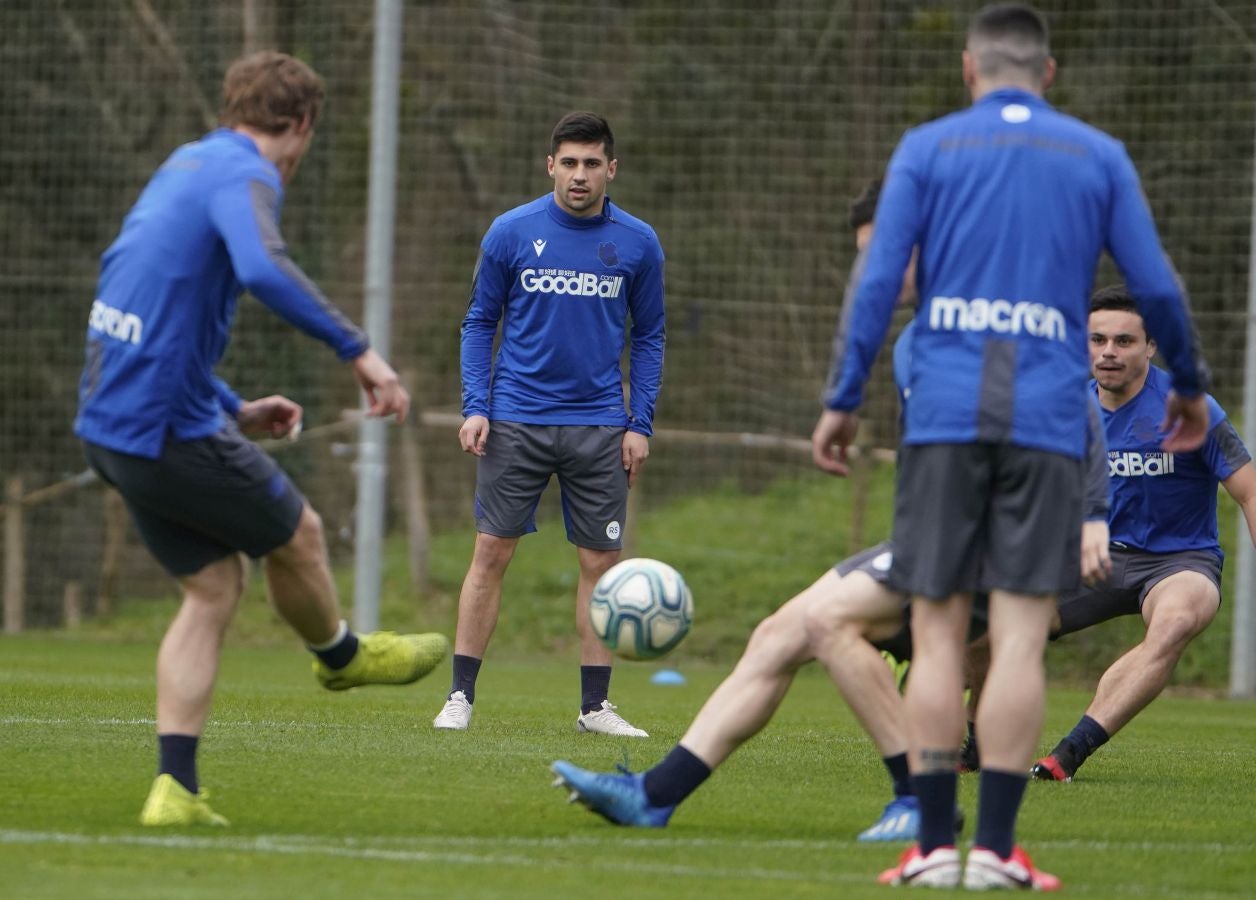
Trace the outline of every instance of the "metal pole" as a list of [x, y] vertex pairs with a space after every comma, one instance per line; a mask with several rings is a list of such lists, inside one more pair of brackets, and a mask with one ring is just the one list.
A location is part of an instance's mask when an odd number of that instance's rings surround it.
[[[371, 143], [364, 293], [365, 323], [373, 348], [386, 359], [389, 354], [397, 158], [402, 17], [402, 0], [375, 0]], [[355, 540], [354, 628], [359, 631], [378, 630], [388, 440], [384, 421], [364, 418], [359, 430], [358, 481]]]
[[[1238, 559], [1232, 635], [1230, 696], [1234, 698], [1256, 698], [1256, 559], [1244, 514], [1239, 509], [1236, 537]], [[1253, 152], [1253, 192], [1249, 249], [1249, 282], [1247, 312], [1243, 409], [1243, 437], [1248, 448], [1256, 448], [1256, 145]]]

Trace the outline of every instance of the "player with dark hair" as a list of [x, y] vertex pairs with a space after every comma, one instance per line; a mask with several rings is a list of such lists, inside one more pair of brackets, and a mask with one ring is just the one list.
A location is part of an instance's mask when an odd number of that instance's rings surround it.
[[1157, 350], [1125, 285], [1115, 285], [1094, 294], [1089, 322], [1094, 390], [1103, 409], [1109, 449], [1108, 470], [1112, 487], [1110, 525], [1114, 575], [1111, 580], [1061, 598], [1054, 639], [1121, 615], [1141, 615], [1147, 627], [1143, 641], [1116, 660], [1101, 677], [1094, 698], [1075, 728], [1032, 768], [1034, 778], [1070, 781], [1086, 758], [1111, 738], [1161, 693], [1187, 645], [1211, 623], [1219, 609], [1223, 555], [1217, 535], [1217, 484], [1240, 505], [1251, 536], [1256, 536], [1256, 472], [1250, 455], [1222, 408], [1208, 395], [1209, 431], [1203, 445], [1197, 451], [1172, 453], [1161, 450], [1158, 427], [1170, 386], [1169, 375], [1149, 363]]
[[314, 671], [325, 688], [339, 690], [370, 683], [410, 683], [435, 668], [448, 649], [440, 634], [399, 636], [388, 632], [357, 635], [343, 622], [328, 562], [320, 518], [275, 462], [240, 431], [286, 436], [300, 425], [302, 407], [281, 395], [243, 401], [212, 371], [226, 347], [238, 296], [245, 287], [285, 320], [332, 347], [368, 394], [371, 415], [404, 418], [410, 400], [392, 368], [368, 346], [367, 336], [339, 312], [289, 259], [278, 225], [283, 189], [309, 146], [323, 97], [323, 82], [307, 65], [285, 54], [266, 51], [240, 59], [229, 68], [224, 81], [223, 127], [175, 151], [149, 181], [102, 260], [97, 295], [91, 311], [75, 429], [91, 465], [123, 498], [146, 546], [183, 588], [182, 606], [162, 641], [157, 660], [158, 774], [140, 816], [142, 825], [227, 824], [207, 803], [196, 778], [196, 751], [209, 711], [223, 638], [245, 584], [243, 553], [262, 559], [274, 606], [315, 654]]
[[[903, 271], [914, 250], [919, 256], [920, 305], [911, 342], [910, 394], [898, 464], [892, 585], [912, 595], [913, 670], [906, 692], [914, 785], [921, 809], [920, 841], [880, 878], [887, 883], [939, 886], [1059, 888], [1059, 879], [1037, 870], [1015, 842], [1015, 826], [1046, 705], [1043, 650], [1058, 594], [1078, 581], [1086, 402], [1086, 321], [1090, 289], [1100, 252], [1108, 248], [1126, 277], [1173, 374], [1174, 393], [1167, 398], [1164, 450], [1178, 453], [1198, 446], [1207, 432], [1206, 374], [1198, 363], [1182, 292], [1159, 242], [1132, 164], [1118, 141], [1054, 109], [1041, 97], [1056, 73], [1043, 17], [1026, 5], [1010, 3], [982, 8], [970, 22], [962, 70], [973, 106], [906, 132], [888, 166], [875, 233], [858, 289], [841, 377], [812, 435], [815, 454], [824, 469], [844, 475], [865, 382], [889, 324]], [[955, 844], [953, 813], [963, 721], [964, 646], [974, 592], [989, 591], [990, 670], [975, 717], [982, 766], [976, 840], [964, 865]]]
[[[648, 736], [622, 718], [608, 699], [612, 657], [588, 625], [588, 602], [597, 579], [619, 559], [629, 491], [645, 461], [661, 379], [665, 338], [663, 252], [652, 227], [612, 204], [606, 192], [617, 171], [613, 134], [604, 117], [577, 111], [562, 118], [553, 130], [547, 164], [554, 191], [497, 218], [483, 238], [470, 304], [462, 326], [461, 356], [464, 422], [458, 434], [463, 450], [478, 457], [475, 503], [477, 534], [473, 557], [461, 589], [451, 689], [433, 724], [436, 729], [465, 730], [470, 722], [479, 670], [500, 610], [503, 577], [521, 536], [535, 530], [535, 508], [552, 475], [558, 475], [568, 539], [577, 547], [576, 623], [581, 643], [581, 701], [576, 730], [623, 736]], [[626, 411], [620, 366], [631, 317], [630, 394]], [[495, 359], [492, 345], [500, 324], [502, 337]]]
[[[554, 762], [555, 784], [570, 788], [571, 796], [613, 823], [642, 827], [666, 826], [677, 805], [695, 791], [735, 750], [765, 727], [787, 692], [798, 669], [814, 659], [819, 659], [881, 754], [894, 794], [877, 822], [859, 835], [861, 841], [913, 840], [916, 836], [920, 815], [908, 772], [905, 710], [892, 673], [880, 654], [887, 650], [903, 661], [911, 658], [911, 637], [905, 623], [910, 610], [907, 597], [886, 585], [893, 555], [890, 542], [883, 542], [840, 563], [758, 625], [735, 669], [708, 699], [680, 741], [660, 763], [643, 773], [601, 773], [584, 770], [565, 761]], [[1105, 572], [1107, 537], [1107, 486], [1105, 452], [1096, 409], [1091, 433], [1095, 438], [1089, 472], [1085, 557], [1091, 562], [1087, 577], [1101, 577]], [[851, 222], [861, 256], [871, 236], [878, 184], [874, 182], [852, 206]], [[910, 267], [900, 296], [904, 302], [915, 299]], [[896, 371], [906, 372], [906, 361], [897, 352], [910, 338], [903, 335], [896, 344]], [[857, 258], [852, 281], [862, 266]]]

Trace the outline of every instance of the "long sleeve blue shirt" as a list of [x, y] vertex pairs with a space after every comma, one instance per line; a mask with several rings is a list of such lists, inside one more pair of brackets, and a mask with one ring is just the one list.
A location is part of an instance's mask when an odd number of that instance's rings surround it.
[[912, 247], [919, 245], [917, 284], [920, 302], [913, 339], [904, 444], [1000, 442], [1083, 457], [1086, 432], [1087, 333], [1088, 301], [1101, 251], [1109, 251], [1124, 275], [1149, 331], [1170, 367], [1176, 390], [1190, 396], [1205, 390], [1206, 380], [1179, 283], [1162, 249], [1133, 165], [1121, 144], [1100, 131], [1053, 109], [1045, 100], [1021, 89], [996, 89], [968, 108], [906, 132], [891, 160], [876, 214], [876, 227], [858, 287], [837, 385], [825, 398], [829, 409], [856, 410], [873, 361], [887, 331]]
[[[461, 364], [464, 416], [483, 415], [491, 420], [560, 425], [619, 425], [649, 436], [662, 375], [665, 336], [663, 252], [652, 227], [606, 201], [602, 214], [585, 218], [569, 215], [548, 194], [498, 217], [483, 238], [469, 307], [461, 328]], [[620, 363], [631, 316], [628, 407], [626, 411]], [[492, 344], [500, 322], [503, 335], [494, 361]]]
[[238, 409], [241, 401], [213, 371], [226, 348], [239, 294], [246, 288], [292, 325], [331, 346], [341, 360], [351, 360], [367, 350], [367, 336], [338, 311], [290, 259], [278, 227], [283, 190], [279, 173], [247, 135], [220, 128], [176, 150], [156, 172], [125, 219], [119, 235], [103, 255], [97, 293], [88, 319], [86, 365], [81, 378], [75, 431], [82, 439], [121, 452], [156, 459], [167, 439], [192, 440], [214, 434]]

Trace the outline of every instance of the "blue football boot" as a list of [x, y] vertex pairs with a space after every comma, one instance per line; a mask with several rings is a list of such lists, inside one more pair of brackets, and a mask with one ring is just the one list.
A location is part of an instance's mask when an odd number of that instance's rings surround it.
[[635, 827], [660, 828], [665, 827], [676, 806], [657, 807], [650, 803], [644, 789], [644, 777], [642, 773], [632, 773], [620, 765], [620, 773], [601, 773], [584, 770], [566, 761], [555, 761], [550, 769], [557, 777], [553, 786], [563, 786], [570, 790], [569, 802], [579, 802], [614, 824]]

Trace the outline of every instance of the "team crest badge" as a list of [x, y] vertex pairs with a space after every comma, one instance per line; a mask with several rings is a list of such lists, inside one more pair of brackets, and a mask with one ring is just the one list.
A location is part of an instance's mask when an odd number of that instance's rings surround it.
[[598, 252], [598, 257], [602, 264], [608, 268], [617, 266], [619, 262], [617, 252], [616, 246], [614, 242], [603, 242], [599, 245]]

